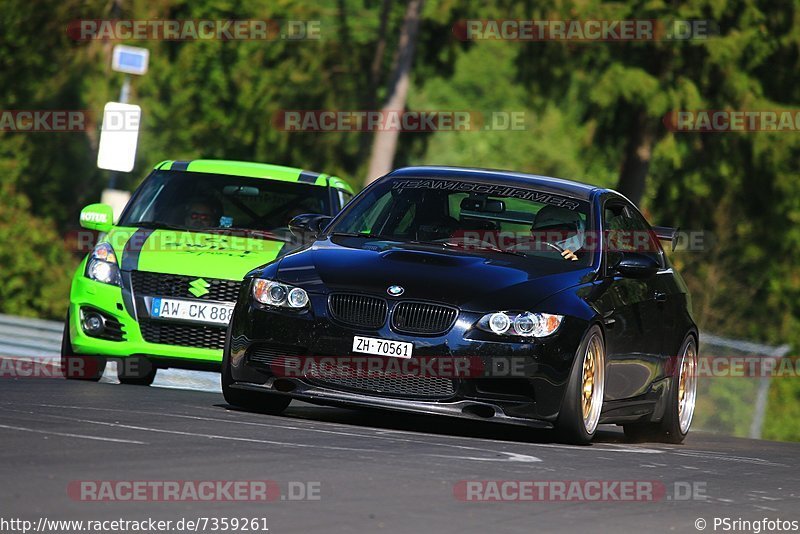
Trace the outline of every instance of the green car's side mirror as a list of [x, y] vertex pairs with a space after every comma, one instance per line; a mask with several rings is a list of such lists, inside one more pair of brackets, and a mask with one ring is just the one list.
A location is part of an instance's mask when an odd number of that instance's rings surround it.
[[97, 203], [86, 206], [80, 213], [80, 225], [84, 228], [92, 230], [96, 230], [102, 232], [107, 232], [113, 227], [113, 211], [111, 206], [107, 204]]

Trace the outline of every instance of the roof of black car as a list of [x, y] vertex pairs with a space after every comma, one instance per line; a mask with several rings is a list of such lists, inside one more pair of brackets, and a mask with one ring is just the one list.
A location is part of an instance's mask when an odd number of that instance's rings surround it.
[[497, 182], [524, 187], [536, 187], [550, 192], [559, 193], [582, 199], [588, 200], [593, 192], [604, 188], [592, 185], [565, 179], [501, 170], [445, 166], [414, 166], [397, 169], [386, 177], [399, 178], [403, 177], [445, 179], [449, 178], [472, 179], [487, 182]]

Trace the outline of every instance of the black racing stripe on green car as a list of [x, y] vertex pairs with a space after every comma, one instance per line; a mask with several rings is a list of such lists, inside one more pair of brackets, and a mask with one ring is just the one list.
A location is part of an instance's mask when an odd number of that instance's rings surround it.
[[145, 243], [154, 230], [139, 228], [130, 237], [124, 246], [121, 260], [122, 280], [122, 292], [123, 302], [126, 310], [131, 317], [136, 318], [136, 313], [135, 304], [132, 293], [132, 283], [130, 279], [130, 271], [137, 270], [139, 262], [140, 255]]
[[132, 290], [132, 281], [130, 272], [121, 271], [122, 291], [122, 298], [125, 309], [131, 318], [136, 318], [136, 310]]
[[298, 182], [303, 183], [308, 183], [312, 184], [316, 183], [317, 178], [321, 175], [319, 173], [311, 171], [302, 170], [298, 178]]
[[154, 231], [153, 229], [138, 228], [131, 236], [126, 243], [123, 250], [121, 265], [122, 271], [132, 271], [138, 269], [139, 259], [145, 242]]
[[192, 161], [174, 161], [171, 166], [169, 170], [184, 171], [188, 170], [188, 167], [191, 162]]

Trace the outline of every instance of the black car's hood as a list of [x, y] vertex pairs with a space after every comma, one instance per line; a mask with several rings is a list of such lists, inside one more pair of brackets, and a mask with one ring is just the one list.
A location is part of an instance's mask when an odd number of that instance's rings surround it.
[[387, 296], [388, 286], [398, 285], [404, 288], [402, 298], [432, 300], [448, 303], [468, 310], [507, 309], [529, 309], [544, 298], [584, 281], [592, 269], [584, 268], [564, 271], [566, 266], [559, 260], [528, 258], [493, 252], [475, 253], [431, 245], [399, 243], [359, 238], [336, 237], [331, 240], [318, 241], [311, 247], [283, 258], [278, 267], [278, 278], [285, 283], [301, 286], [310, 291], [355, 291]]

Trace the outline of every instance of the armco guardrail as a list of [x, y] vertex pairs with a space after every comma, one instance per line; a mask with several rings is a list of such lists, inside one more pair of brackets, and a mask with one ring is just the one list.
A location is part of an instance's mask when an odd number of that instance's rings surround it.
[[[13, 357], [47, 359], [59, 358], [63, 328], [62, 322], [12, 316], [0, 313], [0, 360], [4, 357]], [[219, 375], [214, 373], [173, 369], [159, 370], [154, 386], [217, 392], [221, 391]], [[117, 383], [116, 372], [116, 362], [110, 361], [101, 382]]]
[[40, 357], [52, 357], [59, 356], [63, 329], [63, 323], [38, 319], [17, 317], [0, 313], [0, 355], [13, 356]]

